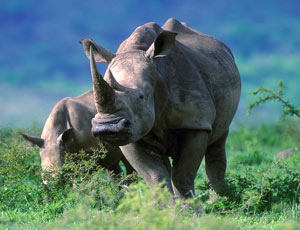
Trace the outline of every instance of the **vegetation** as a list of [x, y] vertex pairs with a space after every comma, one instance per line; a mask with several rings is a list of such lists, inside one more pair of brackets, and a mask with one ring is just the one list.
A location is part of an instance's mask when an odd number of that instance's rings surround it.
[[[8, 0], [3, 2], [0, 11], [0, 26], [6, 32], [1, 34], [0, 97], [6, 100], [0, 100], [0, 124], [5, 126], [9, 124], [15, 127], [31, 127], [32, 121], [43, 122], [54, 104], [61, 98], [67, 96], [75, 96], [91, 88], [91, 80], [89, 76], [88, 62], [77, 41], [83, 37], [90, 36], [100, 43], [114, 51], [123, 40], [138, 26], [150, 21], [155, 21], [162, 25], [167, 18], [174, 17], [205, 33], [209, 34], [225, 42], [233, 50], [243, 83], [240, 110], [243, 110], [251, 99], [250, 93], [260, 85], [269, 85], [271, 89], [261, 87], [253, 93], [258, 97], [249, 107], [250, 111], [263, 102], [276, 101], [283, 105], [283, 115], [299, 116], [299, 92], [300, 34], [299, 5], [297, 0], [286, 0], [284, 4], [270, 0], [262, 1], [243, 1], [231, 0], [230, 3], [220, 0], [210, 1], [205, 3], [194, 0], [184, 3], [178, 0], [172, 2], [166, 1], [111, 1], [105, 3], [105, 11], [99, 0], [91, 0], [87, 5], [80, 1], [63, 1], [58, 4], [54, 1], [46, 0], [41, 5], [33, 1]], [[287, 120], [278, 124], [265, 124], [253, 127], [247, 125], [236, 127], [230, 134], [227, 145], [228, 167], [226, 175], [227, 184], [222, 196], [215, 195], [206, 183], [203, 163], [195, 181], [196, 197], [188, 201], [177, 200], [174, 202], [168, 193], [161, 189], [149, 189], [141, 179], [134, 175], [134, 183], [129, 186], [124, 185], [128, 178], [122, 177], [113, 182], [104, 169], [97, 168], [94, 160], [86, 161], [83, 152], [79, 153], [75, 163], [72, 155], [67, 155], [64, 168], [56, 178], [44, 175], [50, 182], [46, 186], [42, 184], [39, 150], [24, 143], [20, 134], [24, 129], [0, 128], [0, 229], [186, 229], [200, 229], [285, 230], [300, 229], [300, 152], [296, 151], [288, 158], [276, 158], [278, 153], [289, 148], [299, 147], [300, 135], [300, 122]], [[272, 90], [282, 76], [286, 76], [285, 81], [289, 90], [283, 94], [284, 85], [280, 81], [278, 90]], [[276, 104], [266, 107], [269, 120]], [[33, 134], [39, 134], [41, 129], [34, 127], [27, 132]], [[238, 117], [242, 117], [245, 111], [240, 111]]]
[[257, 106], [262, 103], [264, 103], [270, 101], [276, 101], [280, 103], [283, 108], [282, 110], [283, 114], [283, 118], [284, 117], [288, 115], [293, 116], [300, 118], [300, 106], [299, 108], [295, 108], [288, 100], [284, 98], [283, 93], [284, 86], [282, 81], [279, 81], [279, 87], [277, 92], [275, 92], [267, 88], [263, 87], [261, 87], [256, 90], [252, 93], [254, 96], [259, 95], [259, 97], [253, 102], [249, 104], [248, 113], [250, 115], [253, 108]]
[[[0, 139], [0, 229], [149, 229], [259, 229], [300, 229], [300, 173], [299, 169], [300, 151], [285, 159], [276, 159], [277, 153], [285, 149], [299, 145], [299, 135], [295, 132], [291, 132], [291, 127], [299, 130], [300, 122], [287, 121], [276, 125], [263, 125], [257, 128], [241, 127], [231, 132], [227, 145], [228, 155], [227, 186], [223, 196], [218, 196], [213, 203], [208, 202], [210, 196], [214, 195], [205, 181], [204, 168], [202, 164], [195, 182], [196, 192], [196, 198], [185, 202], [178, 200], [174, 203], [168, 193], [161, 189], [149, 189], [139, 177], [131, 186], [124, 186], [123, 177], [113, 182], [104, 170], [100, 169], [96, 172], [86, 173], [96, 165], [93, 160], [86, 162], [81, 152], [75, 164], [71, 157], [67, 157], [65, 168], [69, 173], [64, 175], [64, 183], [54, 180], [46, 186], [42, 186], [40, 163], [38, 149], [26, 145], [20, 135], [21, 130], [2, 128]], [[40, 130], [33, 129], [28, 131], [36, 135]]]
[[[196, 181], [196, 197], [186, 202], [179, 200], [174, 204], [170, 202], [171, 198], [167, 192], [159, 189], [151, 190], [140, 180], [128, 187], [122, 182], [128, 178], [121, 178], [117, 181], [112, 182], [104, 170], [100, 169], [95, 173], [95, 161], [86, 161], [82, 150], [77, 156], [77, 162], [74, 163], [72, 155], [67, 155], [66, 163], [59, 178], [47, 178], [53, 181], [46, 186], [42, 186], [40, 160], [37, 148], [28, 147], [21, 138], [20, 134], [21, 130], [2, 128], [0, 135], [0, 228], [7, 229], [123, 229], [219, 229], [219, 225], [224, 229], [300, 229], [300, 173], [299, 169], [300, 151], [296, 152], [288, 159], [277, 159], [275, 155], [285, 149], [299, 147], [300, 136], [299, 132], [300, 122], [287, 121], [279, 124], [262, 125], [257, 128], [242, 126], [231, 132], [227, 145], [228, 155], [227, 185], [222, 197], [212, 193], [205, 181], [204, 166], [200, 168]], [[280, 80], [277, 92], [263, 87], [256, 90], [253, 94], [259, 97], [248, 106], [250, 111], [259, 104], [270, 101], [276, 101], [282, 104], [284, 115], [299, 116], [299, 109], [287, 100], [283, 94], [284, 85]], [[29, 132], [36, 134], [41, 131], [34, 127]], [[209, 202], [213, 195], [217, 197], [213, 203]]]

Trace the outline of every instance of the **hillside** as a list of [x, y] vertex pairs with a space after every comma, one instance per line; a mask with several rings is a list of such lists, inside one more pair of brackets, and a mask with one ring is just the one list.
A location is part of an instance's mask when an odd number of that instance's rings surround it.
[[[11, 0], [5, 0], [1, 2], [0, 15], [0, 51], [0, 105], [2, 109], [0, 116], [0, 125], [29, 126], [34, 122], [43, 123], [55, 102], [62, 97], [78, 95], [91, 87], [88, 62], [77, 41], [88, 36], [93, 37], [95, 41], [114, 51], [123, 40], [138, 26], [150, 21], [154, 21], [162, 25], [167, 18], [174, 17], [181, 21], [185, 21], [191, 26], [202, 32], [209, 34], [225, 42], [234, 52], [243, 82], [243, 91], [241, 104], [238, 116], [244, 117], [247, 103], [251, 98], [248, 93], [259, 86], [274, 87], [281, 78], [288, 87], [288, 97], [296, 103], [300, 95], [297, 85], [300, 85], [300, 74], [298, 66], [300, 62], [300, 5], [297, 0], [275, 1], [270, 0], [262, 1], [247, 0], [242, 2], [235, 0], [223, 1], [219, 0], [204, 2], [193, 0], [183, 2], [178, 0], [172, 1], [161, 1], [157, 0], [147, 1], [106, 1], [90, 0], [88, 4], [78, 0], [61, 1], [58, 5], [55, 1], [46, 0], [39, 2], [32, 0], [25, 1]], [[275, 109], [271, 106], [264, 109], [260, 112], [262, 117]], [[105, 65], [101, 65], [101, 72], [105, 70]]]

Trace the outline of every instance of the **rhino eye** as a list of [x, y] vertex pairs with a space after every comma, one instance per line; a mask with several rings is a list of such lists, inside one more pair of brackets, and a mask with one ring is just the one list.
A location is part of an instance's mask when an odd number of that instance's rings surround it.
[[139, 95], [139, 99], [144, 99], [144, 95], [140, 94], [142, 95]]

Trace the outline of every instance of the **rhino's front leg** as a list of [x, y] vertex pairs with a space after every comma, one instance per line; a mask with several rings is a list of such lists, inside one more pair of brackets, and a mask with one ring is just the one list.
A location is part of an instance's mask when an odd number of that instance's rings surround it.
[[147, 153], [147, 151], [152, 151], [144, 148], [147, 148], [143, 145], [142, 145], [137, 142], [123, 146], [119, 146], [123, 154], [128, 161], [138, 173], [145, 181], [150, 187], [154, 186], [164, 181], [164, 186], [166, 186], [172, 194], [171, 177], [167, 167], [163, 161], [156, 160]]
[[181, 133], [178, 139], [179, 149], [179, 158], [173, 162], [172, 177], [172, 182], [173, 190], [175, 197], [182, 197], [186, 198], [194, 195], [194, 180], [204, 155], [207, 147], [208, 135], [207, 131], [188, 130]]

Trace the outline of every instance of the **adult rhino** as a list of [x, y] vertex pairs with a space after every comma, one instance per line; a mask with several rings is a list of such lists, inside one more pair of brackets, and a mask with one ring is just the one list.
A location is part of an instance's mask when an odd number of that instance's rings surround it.
[[[92, 135], [91, 130], [91, 119], [97, 114], [92, 90], [74, 98], [67, 97], [59, 101], [52, 110], [46, 122], [40, 137], [31, 136], [26, 134], [22, 134], [23, 138], [31, 145], [40, 147], [41, 165], [43, 170], [54, 171], [59, 170], [63, 165], [65, 153], [68, 152], [75, 155], [79, 150], [83, 150], [87, 152], [87, 154], [92, 154], [92, 149], [99, 149], [99, 140]], [[119, 165], [121, 158], [126, 168], [127, 173], [132, 173], [133, 169], [123, 156], [119, 148], [120, 147], [113, 146], [107, 143], [103, 143], [108, 152], [105, 158], [98, 160], [98, 164], [114, 174], [120, 174], [122, 170]], [[45, 179], [43, 183], [47, 183]]]
[[[148, 23], [137, 28], [120, 46], [116, 54], [96, 44], [89, 37], [80, 41], [90, 62], [96, 105], [98, 113], [92, 120], [92, 131], [94, 135], [112, 144], [120, 146], [122, 152], [133, 167], [150, 186], [163, 181], [167, 187], [175, 196], [188, 197], [194, 194], [194, 179], [204, 155], [207, 180], [216, 191], [220, 190], [224, 183], [224, 177], [226, 166], [225, 143], [230, 125], [238, 106], [241, 87], [240, 76], [230, 49], [223, 43], [214, 38], [199, 32], [191, 28], [185, 23], [181, 23], [174, 19], [170, 19], [161, 27], [155, 23]], [[103, 80], [97, 70], [96, 62], [104, 62], [109, 64]], [[172, 157], [172, 167], [171, 167], [168, 156]]]

